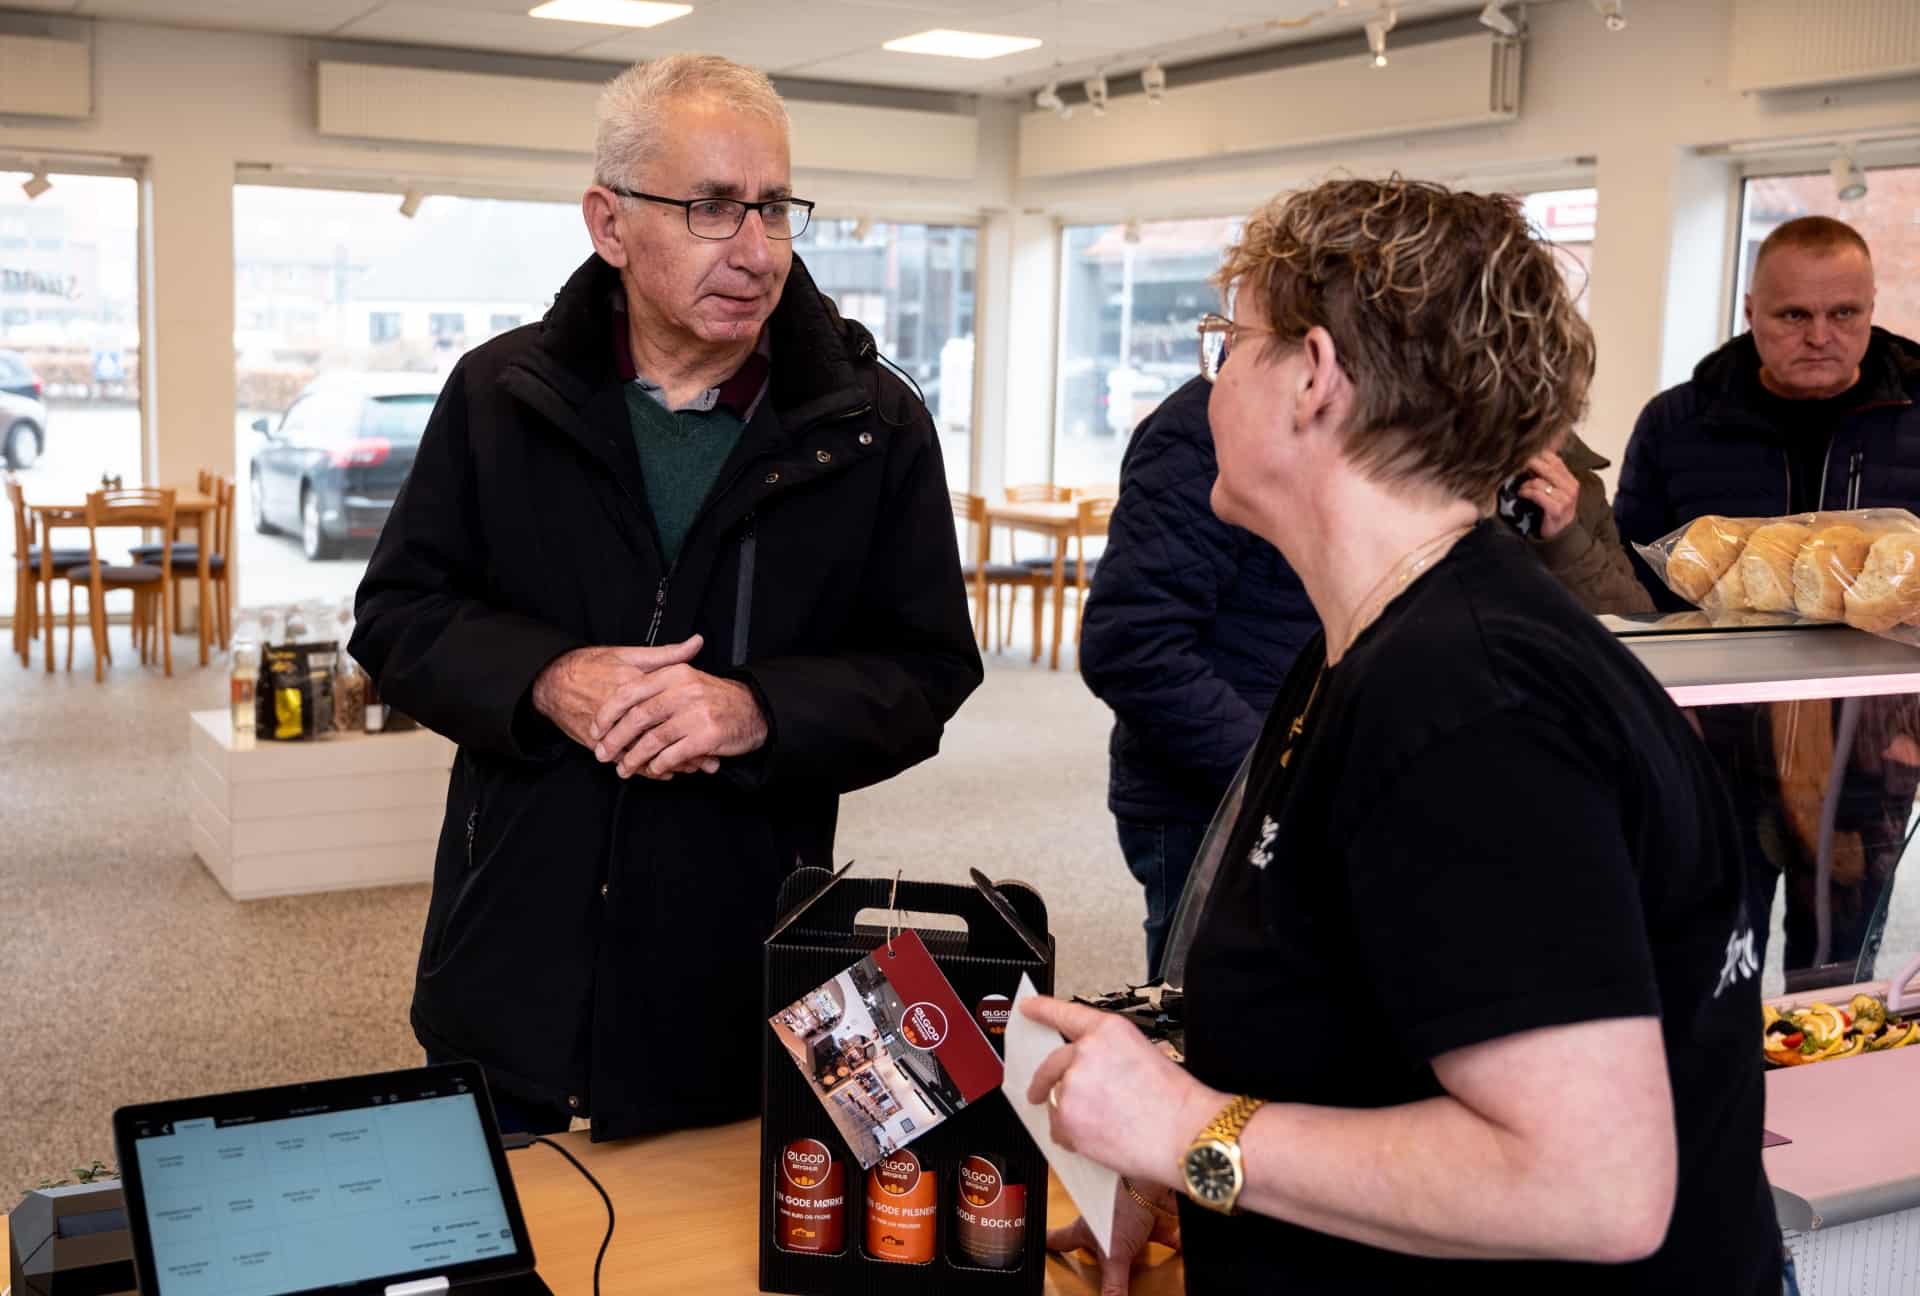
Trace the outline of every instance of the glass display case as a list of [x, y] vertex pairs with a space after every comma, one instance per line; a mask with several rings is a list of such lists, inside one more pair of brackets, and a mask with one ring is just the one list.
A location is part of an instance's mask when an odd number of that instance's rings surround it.
[[1756, 955], [1764, 961], [1763, 993], [1770, 995], [1871, 981], [1920, 949], [1920, 881], [1897, 886], [1914, 840], [1916, 790], [1920, 790], [1920, 650], [1839, 625], [1796, 624], [1791, 618], [1748, 615], [1735, 624], [1699, 613], [1601, 618], [1687, 712], [1724, 772], [1754, 876], [1753, 910], [1769, 915]]

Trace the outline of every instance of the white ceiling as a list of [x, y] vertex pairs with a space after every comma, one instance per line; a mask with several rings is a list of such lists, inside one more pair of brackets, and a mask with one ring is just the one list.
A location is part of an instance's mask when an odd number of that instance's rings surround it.
[[[1108, 64], [1116, 71], [1132, 71], [1151, 57], [1186, 60], [1340, 32], [1354, 32], [1378, 8], [1372, 0], [689, 0], [695, 12], [652, 29], [640, 30], [533, 19], [526, 14], [539, 0], [0, 0], [0, 7], [194, 27], [280, 33], [613, 61], [637, 60], [689, 49], [723, 54], [780, 76], [986, 94], [1029, 90], [1055, 76], [1077, 80]], [[1028, 52], [979, 61], [888, 52], [881, 43], [937, 26], [1040, 38], [1044, 44]], [[1399, 0], [1403, 21], [1478, 7], [1477, 0]]]

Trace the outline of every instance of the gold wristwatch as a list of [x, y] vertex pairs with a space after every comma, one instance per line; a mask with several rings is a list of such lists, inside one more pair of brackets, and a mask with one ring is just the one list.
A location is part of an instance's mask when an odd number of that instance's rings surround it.
[[1197, 1204], [1223, 1214], [1232, 1214], [1245, 1183], [1239, 1136], [1256, 1111], [1265, 1104], [1265, 1100], [1244, 1096], [1234, 1097], [1195, 1138], [1182, 1158], [1180, 1168], [1187, 1193]]

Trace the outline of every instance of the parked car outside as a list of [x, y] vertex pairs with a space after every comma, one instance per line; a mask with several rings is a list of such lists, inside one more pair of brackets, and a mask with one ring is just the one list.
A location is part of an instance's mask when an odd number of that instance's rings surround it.
[[31, 467], [44, 452], [48, 419], [43, 382], [19, 353], [0, 349], [0, 456], [11, 469], [21, 470]]
[[376, 540], [415, 457], [420, 439], [439, 392], [441, 379], [431, 374], [342, 372], [321, 376], [297, 397], [276, 426], [263, 417], [252, 425], [260, 437], [248, 469], [252, 523], [258, 533], [295, 533], [308, 561], [337, 557], [348, 540]]

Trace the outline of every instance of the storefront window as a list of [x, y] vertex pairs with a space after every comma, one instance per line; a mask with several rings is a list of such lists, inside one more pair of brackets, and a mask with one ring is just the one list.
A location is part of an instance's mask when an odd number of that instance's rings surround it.
[[820, 289], [834, 300], [842, 315], [863, 323], [873, 334], [882, 353], [910, 375], [921, 390], [938, 429], [947, 476], [953, 488], [966, 488], [971, 479], [977, 231], [967, 226], [873, 223], [816, 218], [794, 246]]
[[[134, 486], [145, 480], [139, 395], [141, 382], [137, 260], [139, 214], [137, 184], [130, 178], [62, 174], [40, 175], [0, 169], [0, 457], [20, 478], [28, 504], [78, 503], [108, 475]], [[101, 535], [103, 560], [126, 562], [125, 546], [137, 542], [137, 535]], [[11, 517], [0, 523], [0, 541], [11, 569], [15, 539]], [[15, 590], [11, 578], [0, 589], [0, 615], [12, 615]], [[61, 531], [54, 540], [62, 546], [85, 546], [85, 531]]]
[[1589, 313], [1593, 245], [1597, 220], [1597, 191], [1594, 187], [1536, 192], [1523, 196], [1524, 210], [1530, 223], [1554, 244], [1563, 276], [1582, 316]]
[[1840, 199], [1830, 172], [1749, 178], [1744, 184], [1739, 275], [1730, 313], [1733, 332], [1745, 332], [1744, 304], [1759, 246], [1769, 233], [1785, 222], [1806, 215], [1827, 215], [1848, 222], [1867, 240], [1876, 268], [1875, 324], [1909, 338], [1920, 336], [1920, 166], [1868, 168], [1866, 195], [1848, 202]]
[[461, 353], [526, 320], [537, 319], [591, 248], [577, 205], [430, 196], [411, 220], [401, 215], [394, 195], [244, 185], [235, 188], [238, 538], [243, 604], [276, 604], [351, 596], [445, 377]]
[[1063, 485], [1082, 486], [1116, 482], [1124, 449], [1135, 426], [1169, 394], [1198, 373], [1197, 324], [1202, 314], [1219, 309], [1219, 293], [1210, 280], [1241, 225], [1239, 218], [1146, 222], [1132, 227], [1122, 225], [1070, 226], [1064, 231], [1059, 366], [1053, 480]]

